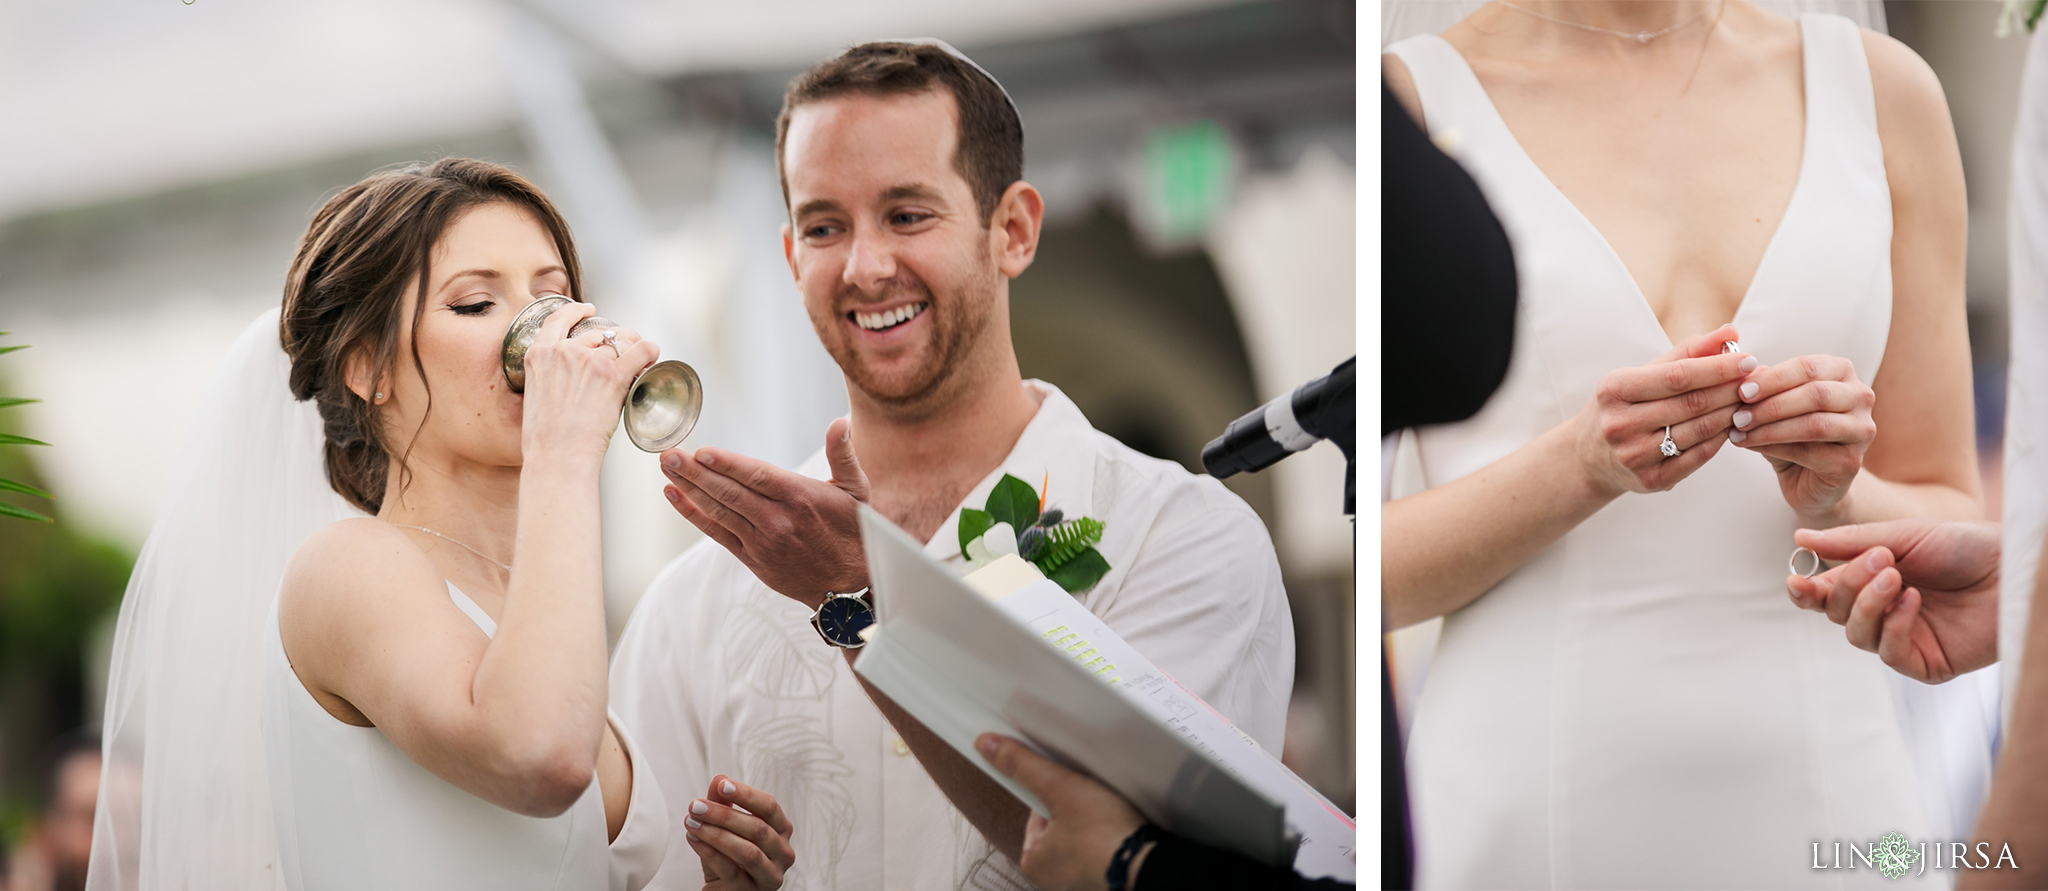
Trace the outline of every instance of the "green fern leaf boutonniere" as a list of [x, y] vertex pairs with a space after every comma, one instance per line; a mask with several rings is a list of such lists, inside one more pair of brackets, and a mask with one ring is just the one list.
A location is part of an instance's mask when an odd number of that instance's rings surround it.
[[1023, 480], [1007, 473], [990, 493], [984, 509], [963, 508], [957, 526], [962, 555], [972, 564], [1014, 552], [1071, 593], [1083, 592], [1097, 583], [1112, 567], [1095, 547], [1101, 540], [1105, 523], [1089, 516], [1067, 520], [1059, 509], [1044, 510], [1044, 496]]

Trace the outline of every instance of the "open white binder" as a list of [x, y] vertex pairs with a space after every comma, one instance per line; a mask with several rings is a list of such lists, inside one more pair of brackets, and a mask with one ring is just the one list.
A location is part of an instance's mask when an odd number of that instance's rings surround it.
[[1355, 828], [1349, 819], [1229, 723], [1133, 651], [1054, 583], [1039, 578], [994, 601], [922, 553], [922, 546], [873, 510], [862, 507], [863, 534], [879, 615], [854, 670], [1038, 813], [1045, 808], [1031, 793], [987, 765], [972, 745], [979, 733], [996, 732], [1026, 741], [1058, 761], [1077, 767], [1115, 789], [1154, 822], [1173, 833], [1313, 877], [1333, 876], [1349, 881], [1355, 876]]

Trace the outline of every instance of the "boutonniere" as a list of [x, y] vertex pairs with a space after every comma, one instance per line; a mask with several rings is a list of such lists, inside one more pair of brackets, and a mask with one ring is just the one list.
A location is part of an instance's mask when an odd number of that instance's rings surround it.
[[1011, 552], [1034, 564], [1044, 575], [1072, 594], [1085, 591], [1112, 569], [1094, 545], [1100, 542], [1104, 526], [1101, 520], [1087, 517], [1066, 518], [1059, 508], [1045, 509], [1044, 495], [1013, 475], [1005, 474], [989, 495], [984, 509], [962, 508], [958, 525], [961, 554], [974, 565]]

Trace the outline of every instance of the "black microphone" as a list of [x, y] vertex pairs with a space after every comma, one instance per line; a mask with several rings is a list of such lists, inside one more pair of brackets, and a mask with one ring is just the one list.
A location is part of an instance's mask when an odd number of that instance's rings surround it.
[[1203, 466], [1216, 478], [1226, 478], [1240, 472], [1257, 472], [1326, 438], [1337, 445], [1347, 460], [1345, 513], [1354, 514], [1354, 490], [1352, 460], [1355, 438], [1355, 357], [1345, 360], [1328, 374], [1305, 384], [1232, 422], [1223, 434], [1207, 444], [1202, 451]]

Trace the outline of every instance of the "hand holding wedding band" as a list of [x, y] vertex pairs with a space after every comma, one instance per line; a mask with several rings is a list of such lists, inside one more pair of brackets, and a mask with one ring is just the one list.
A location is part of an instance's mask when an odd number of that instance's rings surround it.
[[1843, 501], [1877, 432], [1870, 413], [1876, 398], [1871, 388], [1859, 380], [1849, 359], [1825, 355], [1809, 355], [1750, 372], [1741, 384], [1740, 395], [1744, 405], [1733, 414], [1729, 441], [1765, 456], [1775, 469], [1786, 502], [1803, 518], [1816, 520]]
[[1580, 413], [1579, 456], [1594, 484], [1611, 493], [1666, 491], [1717, 454], [1740, 400], [1737, 388], [1741, 379], [1758, 366], [1758, 359], [1726, 348], [1737, 336], [1733, 326], [1724, 327], [1687, 340], [1646, 366], [1618, 369], [1602, 377], [1594, 396]]
[[1940, 683], [1996, 661], [2000, 530], [1995, 523], [1914, 519], [1795, 532], [1795, 542], [1819, 557], [1841, 563], [1811, 578], [1787, 576], [1787, 596], [1801, 608], [1823, 613], [1843, 628], [1850, 644], [1878, 655], [1888, 666], [1923, 683]]

